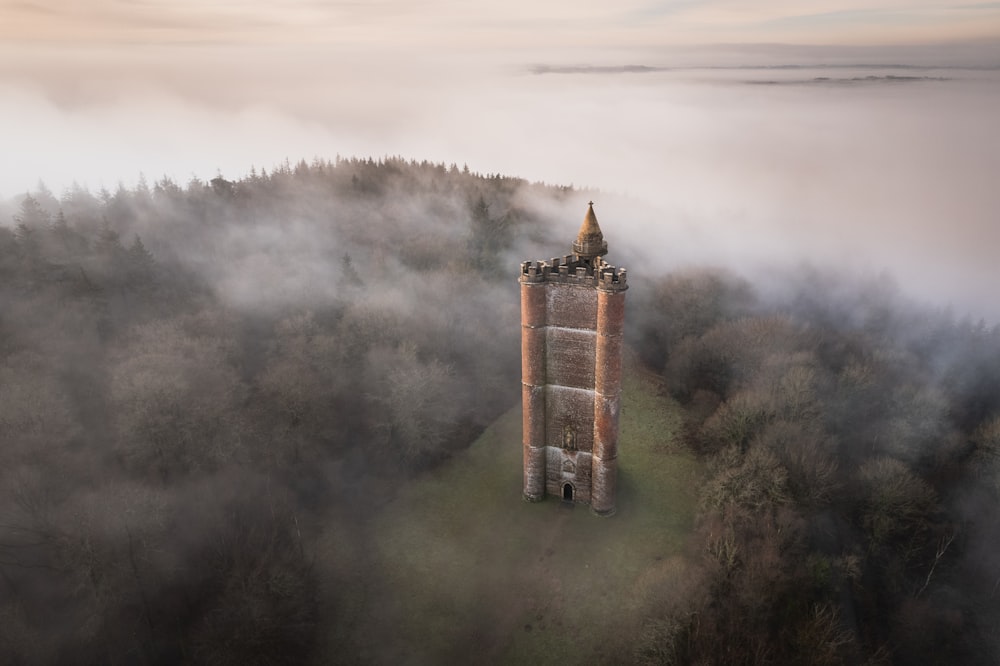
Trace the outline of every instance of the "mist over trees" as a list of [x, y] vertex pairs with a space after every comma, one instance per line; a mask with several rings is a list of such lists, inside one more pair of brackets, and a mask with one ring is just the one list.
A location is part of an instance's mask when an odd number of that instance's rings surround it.
[[327, 508], [366, 494], [368, 476], [405, 477], [444, 459], [518, 399], [517, 292], [508, 252], [517, 237], [544, 234], [525, 196], [532, 188], [520, 181], [392, 159], [287, 165], [234, 182], [221, 178], [180, 186], [167, 180], [97, 194], [75, 187], [58, 200], [49, 193], [24, 196], [9, 228], [0, 228], [0, 418], [2, 510], [3, 633], [0, 650], [14, 662], [301, 663], [309, 655], [318, 620], [316, 581], [311, 525]]
[[[337, 159], [179, 185], [167, 179], [95, 193], [76, 186], [57, 197], [43, 188], [18, 199], [0, 236], [0, 659], [6, 663], [349, 663], [357, 644], [337, 599], [372, 574], [365, 556], [366, 521], [398, 486], [447, 462], [520, 398], [519, 315], [515, 267], [522, 258], [550, 256], [565, 246], [563, 211], [583, 212], [585, 193], [423, 161]], [[629, 297], [629, 343], [685, 410], [687, 447], [707, 463], [696, 528], [689, 545], [690, 583], [683, 593], [664, 594], [634, 638], [635, 658], [650, 663], [992, 663], [997, 650], [1000, 527], [994, 519], [1000, 485], [1000, 330], [909, 304], [887, 281], [858, 282], [802, 268], [778, 291], [724, 271], [627, 264], [635, 279]]]
[[690, 552], [700, 576], [695, 594], [666, 600], [639, 655], [646, 663], [808, 664], [887, 663], [993, 663], [997, 657], [1000, 567], [994, 553], [1000, 542], [995, 513], [997, 500], [992, 442], [1000, 406], [1000, 331], [944, 313], [921, 311], [908, 303], [886, 279], [875, 279], [848, 287], [849, 279], [802, 270], [781, 296], [759, 294], [741, 277], [714, 271], [667, 275], [641, 296], [645, 317], [632, 339], [648, 364], [661, 369], [665, 387], [686, 406], [688, 444], [707, 460], [709, 473], [700, 491], [700, 513]]

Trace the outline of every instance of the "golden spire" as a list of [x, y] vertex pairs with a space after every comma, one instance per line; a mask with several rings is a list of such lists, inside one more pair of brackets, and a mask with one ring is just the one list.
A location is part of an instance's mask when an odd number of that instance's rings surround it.
[[577, 238], [573, 245], [574, 254], [584, 259], [592, 259], [607, 253], [607, 243], [604, 239], [591, 201], [590, 202]]
[[588, 202], [588, 209], [585, 215], [584, 220], [578, 235], [578, 240], [589, 239], [603, 239], [603, 235], [598, 223], [596, 215], [593, 208], [593, 201]]

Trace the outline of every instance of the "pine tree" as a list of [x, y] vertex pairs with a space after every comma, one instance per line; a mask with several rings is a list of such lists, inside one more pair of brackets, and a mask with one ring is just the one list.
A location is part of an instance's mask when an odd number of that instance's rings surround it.
[[144, 245], [138, 233], [127, 251], [126, 258], [128, 273], [132, 281], [140, 283], [145, 283], [151, 280], [155, 263], [153, 256]]
[[58, 262], [69, 260], [75, 250], [80, 248], [79, 240], [81, 240], [70, 228], [61, 207], [54, 220], [46, 230], [45, 237], [46, 255]]
[[16, 225], [14, 235], [16, 241], [22, 256], [27, 257], [37, 257], [38, 253], [38, 241], [35, 229], [22, 222]]
[[50, 213], [42, 207], [38, 200], [29, 194], [26, 194], [21, 204], [19, 213], [13, 217], [18, 226], [24, 226], [32, 230], [42, 229], [48, 226], [51, 219]]
[[118, 282], [124, 275], [124, 270], [126, 266], [126, 252], [121, 242], [118, 232], [113, 229], [106, 218], [94, 246], [94, 251], [101, 267], [97, 273], [112, 282]]

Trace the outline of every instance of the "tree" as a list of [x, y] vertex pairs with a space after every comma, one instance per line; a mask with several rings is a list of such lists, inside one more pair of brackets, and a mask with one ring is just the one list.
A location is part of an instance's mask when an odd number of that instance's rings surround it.
[[47, 227], [51, 219], [51, 214], [41, 206], [38, 200], [29, 194], [26, 194], [20, 205], [19, 213], [15, 214], [13, 218], [18, 227], [23, 226], [33, 231], [43, 229]]
[[136, 234], [132, 243], [127, 250], [126, 259], [126, 266], [127, 274], [132, 285], [143, 286], [151, 282], [154, 276], [153, 273], [155, 266], [155, 262], [153, 256], [146, 248], [138, 234]]
[[436, 359], [421, 360], [412, 346], [403, 345], [394, 349], [376, 348], [369, 353], [369, 371], [376, 379], [377, 393], [373, 396], [380, 409], [379, 429], [384, 434], [385, 454], [405, 463], [425, 463], [444, 455], [444, 446], [459, 418], [458, 405], [459, 386], [451, 369]]
[[498, 253], [509, 245], [509, 216], [494, 217], [490, 215], [489, 206], [481, 195], [477, 201], [470, 206], [470, 214], [471, 218], [469, 226], [470, 232], [469, 248], [470, 258], [477, 269], [487, 273], [495, 271], [498, 266], [499, 258]]
[[201, 613], [194, 625], [191, 639], [194, 655], [199, 662], [224, 665], [300, 664], [308, 661], [316, 635], [317, 609], [316, 580], [297, 529], [298, 521], [289, 508], [273, 502], [267, 507], [256, 506], [244, 499], [228, 507], [224, 517], [213, 529], [202, 559], [208, 563], [209, 578], [202, 591]]
[[973, 434], [973, 441], [976, 447], [974, 458], [974, 470], [997, 497], [1000, 497], [1000, 416], [996, 416], [981, 424]]
[[15, 272], [19, 254], [19, 250], [15, 233], [6, 227], [0, 225], [0, 276], [4, 276], [8, 284]]
[[670, 274], [654, 281], [646, 292], [639, 296], [639, 309], [648, 314], [630, 328], [628, 334], [638, 347], [644, 361], [652, 367], [662, 369], [668, 355], [675, 351], [679, 343], [686, 338], [696, 339], [721, 322], [746, 314], [756, 299], [748, 282], [724, 271], [702, 269]]
[[60, 382], [51, 360], [31, 351], [23, 351], [10, 356], [0, 366], [0, 439], [4, 444], [0, 449], [0, 475], [17, 470], [20, 465], [36, 458], [51, 461], [58, 460], [80, 431], [74, 412], [73, 402]]
[[347, 364], [348, 343], [343, 335], [334, 335], [319, 323], [314, 313], [307, 311], [287, 318], [278, 323], [266, 366], [258, 376], [256, 384], [261, 393], [261, 419], [273, 433], [274, 445], [268, 448], [268, 453], [278, 461], [297, 461], [303, 458], [312, 459], [324, 448], [329, 453], [343, 445], [361, 417], [357, 387], [351, 380], [351, 374], [357, 371], [356, 366]]
[[231, 343], [220, 328], [221, 321], [204, 313], [200, 316], [183, 317], [140, 325], [130, 331], [127, 344], [111, 356], [111, 380], [110, 407], [116, 418], [116, 449], [131, 470], [140, 475], [156, 474], [164, 479], [198, 469], [213, 469], [242, 455], [244, 425], [239, 405], [245, 391], [239, 376], [227, 359]]
[[911, 472], [903, 462], [889, 457], [878, 457], [863, 463], [858, 473], [862, 486], [862, 493], [860, 497], [860, 521], [874, 547], [886, 545], [898, 539], [912, 541], [921, 537], [929, 529], [931, 515], [936, 507], [936, 494], [928, 484]]
[[37, 199], [27, 193], [21, 203], [19, 213], [14, 216], [15, 225], [15, 237], [21, 259], [31, 267], [36, 267], [41, 259], [41, 245], [38, 233], [47, 230], [51, 217], [47, 210], [42, 208]]
[[87, 241], [78, 231], [70, 227], [62, 208], [60, 208], [50, 226], [45, 231], [43, 236], [44, 240], [43, 246], [46, 257], [55, 263], [65, 264], [82, 259], [87, 249]]

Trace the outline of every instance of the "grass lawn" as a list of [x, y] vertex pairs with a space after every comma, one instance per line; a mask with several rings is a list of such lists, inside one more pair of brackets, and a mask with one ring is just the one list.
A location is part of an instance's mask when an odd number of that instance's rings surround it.
[[627, 363], [620, 437], [618, 509], [614, 518], [598, 518], [585, 506], [566, 507], [555, 497], [532, 505], [521, 500], [521, 414], [519, 405], [500, 418], [470, 447], [444, 466], [402, 487], [370, 527], [370, 556], [376, 570], [356, 625], [359, 644], [368, 646], [361, 658], [381, 663], [439, 664], [456, 662], [540, 664], [614, 662], [626, 657], [657, 590], [667, 589], [684, 571], [679, 553], [692, 527], [695, 489], [701, 470], [698, 462], [678, 445], [681, 410], [670, 399], [658, 395], [658, 384]]

